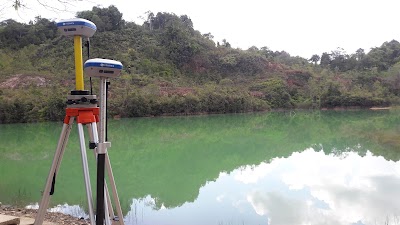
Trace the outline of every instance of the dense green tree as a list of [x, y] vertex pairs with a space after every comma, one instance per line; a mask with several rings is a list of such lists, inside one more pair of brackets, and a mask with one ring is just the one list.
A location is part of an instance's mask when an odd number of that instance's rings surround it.
[[203, 38], [204, 37], [207, 39], [212, 40], [214, 37], [210, 32], [208, 33], [203, 34]]
[[282, 80], [280, 79], [269, 79], [263, 83], [257, 84], [251, 87], [251, 90], [257, 91], [261, 91], [264, 95], [264, 98], [269, 105], [273, 108], [289, 108], [293, 107], [293, 103], [290, 95], [288, 92], [287, 84]]
[[331, 69], [335, 70], [336, 71], [341, 71], [343, 72], [347, 70], [347, 64], [346, 64], [349, 57], [345, 52], [343, 48], [337, 48], [336, 50], [332, 51], [330, 55], [331, 57], [330, 65]]
[[265, 46], [263, 47], [261, 47], [260, 51], [262, 55], [263, 55], [268, 59], [273, 59], [275, 56], [274, 52], [267, 47]]
[[327, 84], [327, 88], [326, 92], [322, 94], [321, 98], [322, 104], [322, 106], [329, 107], [343, 106], [342, 105], [342, 94], [340, 90], [339, 84], [335, 82], [329, 82], [331, 83]]
[[320, 64], [321, 66], [325, 67], [330, 65], [331, 61], [331, 55], [325, 52], [323, 53], [322, 53], [320, 61], [321, 61]]
[[308, 60], [314, 63], [316, 66], [317, 64], [320, 60], [321, 59], [319, 55], [317, 54], [313, 54], [315, 55], [311, 55], [313, 56]]
[[54, 22], [44, 19], [40, 17], [36, 17], [34, 22], [27, 24], [20, 23], [10, 19], [0, 22], [0, 47], [5, 48], [18, 49], [22, 48], [31, 44], [38, 45], [55, 38], [57, 34], [57, 28]]
[[225, 39], [223, 39], [222, 42], [222, 46], [228, 48], [232, 47], [231, 46], [231, 44]]
[[77, 17], [86, 19], [91, 21], [95, 23], [98, 31], [112, 31], [121, 29], [125, 24], [125, 22], [122, 18], [122, 13], [114, 6], [112, 5], [106, 8], [94, 7], [93, 6], [92, 10], [78, 12]]
[[176, 28], [170, 25], [163, 34], [161, 40], [161, 44], [165, 46], [168, 50], [168, 56], [174, 63], [177, 67], [181, 67], [185, 64], [189, 62], [194, 55], [199, 51], [199, 45], [191, 40], [187, 35], [189, 34], [184, 31]]
[[360, 48], [356, 50], [355, 57], [357, 61], [362, 61], [364, 58], [366, 54], [365, 53], [364, 49]]
[[376, 47], [371, 49], [371, 51], [366, 55], [369, 57], [369, 61], [371, 65], [371, 67], [375, 67], [380, 71], [384, 71], [389, 69], [389, 68], [400, 60], [400, 43], [395, 40], [391, 40], [393, 41], [383, 43], [380, 47]]

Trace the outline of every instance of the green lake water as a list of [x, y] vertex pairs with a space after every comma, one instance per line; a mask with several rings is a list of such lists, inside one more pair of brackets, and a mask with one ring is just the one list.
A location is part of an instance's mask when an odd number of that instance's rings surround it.
[[[400, 224], [400, 110], [380, 111], [357, 110], [352, 111], [288, 112], [180, 117], [123, 119], [109, 121], [109, 139], [112, 143], [109, 153], [126, 223], [142, 225], [232, 225], [269, 224], [273, 225], [308, 224]], [[0, 203], [33, 207], [39, 202], [63, 123], [38, 123], [34, 124], [0, 124]], [[51, 209], [78, 216], [85, 216], [86, 201], [76, 124], [74, 124], [57, 179], [55, 194], [51, 199]], [[95, 185], [95, 167], [93, 153], [88, 150], [92, 185]]]

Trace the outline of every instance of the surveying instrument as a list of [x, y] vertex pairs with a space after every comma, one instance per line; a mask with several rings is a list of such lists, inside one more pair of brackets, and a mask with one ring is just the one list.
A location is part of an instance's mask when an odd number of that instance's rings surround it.
[[[76, 119], [78, 131], [85, 187], [88, 205], [90, 225], [108, 225], [117, 224], [124, 225], [123, 216], [107, 150], [112, 144], [106, 140], [106, 112], [107, 78], [115, 77], [119, 76], [123, 67], [121, 63], [117, 61], [105, 59], [93, 59], [87, 60], [83, 65], [82, 54], [82, 37], [88, 38], [93, 36], [97, 28], [95, 24], [88, 20], [76, 18], [77, 19], [63, 20], [57, 23], [58, 30], [65, 36], [73, 36], [74, 42], [75, 72], [75, 89], [67, 97], [67, 102], [66, 115], [63, 122], [63, 126], [54, 157], [49, 173], [37, 214], [35, 220], [34, 225], [42, 225], [44, 218], [52, 194], [54, 194], [56, 178], [74, 121]], [[94, 154], [97, 159], [97, 178], [96, 207], [96, 218], [94, 212], [88, 164], [86, 152], [83, 124], [87, 126], [90, 139], [89, 148], [94, 150]], [[95, 95], [84, 89], [83, 68], [85, 69], [85, 73], [91, 77], [100, 77], [100, 107], [97, 106], [98, 101]], [[115, 216], [108, 187], [105, 181], [105, 171], [107, 171], [117, 216]], [[97, 122], [100, 126], [98, 131]]]

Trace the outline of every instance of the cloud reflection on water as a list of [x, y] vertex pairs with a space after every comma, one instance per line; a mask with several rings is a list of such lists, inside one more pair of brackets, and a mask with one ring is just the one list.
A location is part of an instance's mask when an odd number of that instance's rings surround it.
[[[248, 193], [247, 199], [258, 214], [268, 216], [271, 225], [288, 224], [351, 224], [359, 222], [363, 224], [399, 224], [400, 218], [400, 202], [396, 200], [400, 198], [399, 162], [387, 161], [382, 157], [373, 156], [369, 152], [364, 158], [353, 152], [346, 153], [339, 158], [332, 155], [326, 155], [322, 152], [316, 152], [311, 148], [303, 152], [294, 154], [286, 159], [275, 159], [269, 164], [264, 163], [254, 168], [248, 167], [234, 177], [235, 179], [245, 184], [249, 182], [249, 177], [254, 178], [251, 182], [261, 184], [271, 174], [278, 172], [282, 182], [286, 185], [287, 190], [272, 191], [262, 185]], [[291, 195], [299, 191], [305, 193], [300, 197]], [[258, 169], [265, 168], [273, 168], [271, 171]]]

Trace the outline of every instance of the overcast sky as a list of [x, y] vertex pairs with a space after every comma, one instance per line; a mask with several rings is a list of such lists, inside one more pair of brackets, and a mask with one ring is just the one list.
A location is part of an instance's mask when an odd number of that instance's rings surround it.
[[[179, 15], [187, 14], [192, 20], [195, 29], [203, 33], [211, 32], [215, 42], [220, 41], [225, 38], [234, 48], [246, 49], [252, 46], [262, 47], [266, 46], [272, 50], [277, 51], [283, 50], [294, 56], [298, 55], [307, 58], [314, 54], [319, 54], [332, 51], [339, 47], [343, 48], [347, 53], [354, 53], [359, 47], [368, 51], [373, 47], [379, 47], [384, 41], [400, 40], [400, 0], [330, 0], [239, 0], [203, 0], [199, 1], [177, 0], [144, 0], [140, 1], [128, 0], [87, 0], [79, 1], [69, 0], [73, 3], [67, 6], [68, 12], [57, 12], [44, 8], [35, 0], [21, 0], [30, 9], [21, 9], [17, 12], [10, 6], [13, 0], [0, 0], [0, 16], [0, 20], [12, 18], [22, 22], [27, 22], [38, 15], [55, 20], [73, 18], [76, 11], [88, 10], [97, 5], [107, 7], [113, 3], [123, 14], [125, 20], [142, 24], [143, 20], [139, 19], [140, 16], [145, 16], [145, 12], [150, 10], [154, 13], [161, 12], [170, 12]], [[60, 8], [61, 4], [55, 4], [53, 0], [41, 0], [42, 4], [47, 1], [49, 5]]]

